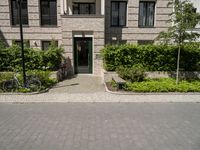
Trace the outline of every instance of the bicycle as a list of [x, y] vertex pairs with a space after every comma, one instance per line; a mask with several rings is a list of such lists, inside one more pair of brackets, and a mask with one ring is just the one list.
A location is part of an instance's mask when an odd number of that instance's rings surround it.
[[[23, 87], [19, 80], [17, 76], [17, 74], [16, 72], [13, 76], [13, 79], [8, 80], [3, 83], [3, 90], [6, 92], [10, 92], [17, 91], [15, 90]], [[35, 77], [36, 76], [31, 75], [29, 76], [27, 76], [26, 79], [26, 88], [30, 89], [30, 91], [34, 92], [42, 90], [41, 89], [41, 84], [40, 80]]]

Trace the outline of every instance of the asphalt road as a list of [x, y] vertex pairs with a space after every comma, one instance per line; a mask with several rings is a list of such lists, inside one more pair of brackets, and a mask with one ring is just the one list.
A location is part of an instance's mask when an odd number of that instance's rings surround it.
[[0, 150], [200, 150], [200, 103], [55, 103], [21, 104], [2, 104], [0, 106]]

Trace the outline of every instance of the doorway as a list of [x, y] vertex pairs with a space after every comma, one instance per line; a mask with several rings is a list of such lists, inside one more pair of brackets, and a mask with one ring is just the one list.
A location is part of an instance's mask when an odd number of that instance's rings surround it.
[[75, 74], [82, 73], [89, 74], [87, 73], [92, 73], [92, 38], [86, 37], [75, 37], [74, 40], [74, 64]]

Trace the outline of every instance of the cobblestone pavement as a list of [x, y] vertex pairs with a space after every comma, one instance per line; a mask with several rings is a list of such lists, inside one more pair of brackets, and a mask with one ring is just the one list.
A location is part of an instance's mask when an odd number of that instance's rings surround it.
[[47, 103], [43, 104], [0, 104], [0, 150], [200, 150], [200, 104], [196, 103], [70, 103], [60, 104], [56, 103], [52, 104]]

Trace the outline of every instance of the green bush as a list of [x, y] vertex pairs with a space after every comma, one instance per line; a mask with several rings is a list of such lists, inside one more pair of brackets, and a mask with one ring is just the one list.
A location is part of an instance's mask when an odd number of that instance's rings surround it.
[[52, 70], [57, 70], [59, 67], [61, 63], [64, 58], [63, 55], [62, 56], [64, 50], [61, 48], [56, 46], [56, 42], [55, 44], [54, 40], [46, 52], [45, 50], [43, 56], [43, 61], [45, 68]]
[[[33, 75], [34, 76], [40, 80], [42, 86], [41, 90], [43, 90], [51, 87], [57, 83], [58, 82], [55, 78], [51, 78], [50, 76], [52, 72], [50, 71], [32, 70], [34, 71], [29, 71], [27, 72], [27, 76]], [[0, 75], [0, 92], [3, 92], [3, 82], [9, 80], [13, 78], [13, 74], [15, 73], [11, 72], [1, 72]], [[17, 88], [17, 92], [31, 92], [30, 89], [25, 88], [25, 89], [21, 87], [18, 90]], [[18, 76], [17, 76], [21, 84], [22, 82], [23, 84], [23, 77], [21, 72]]]
[[12, 78], [14, 73], [12, 72], [0, 72], [0, 83], [4, 81], [8, 80]]
[[31, 75], [35, 76], [40, 80], [42, 85], [42, 89], [43, 89], [51, 87], [57, 83], [57, 80], [53, 78], [50, 77], [51, 73], [51, 71], [46, 71], [36, 70], [32, 70], [34, 71], [29, 71], [28, 70], [27, 75]]
[[120, 77], [126, 80], [128, 80], [132, 82], [140, 82], [144, 80], [145, 76], [145, 71], [144, 67], [140, 64], [136, 64], [136, 65], [131, 66], [133, 67], [129, 67], [119, 66], [116, 70]]
[[0, 72], [0, 92], [4, 91], [3, 90], [2, 88], [3, 86], [3, 82], [11, 79], [12, 77], [13, 79], [13, 74], [15, 73], [12, 72]]
[[[62, 55], [64, 50], [62, 48], [51, 45], [47, 51], [42, 51], [38, 49], [30, 48], [29, 49], [26, 45], [24, 48], [25, 60], [25, 65], [27, 70], [56, 70], [59, 68], [60, 64], [62, 61], [63, 57]], [[21, 68], [21, 50], [20, 46], [17, 45], [13, 45], [13, 46], [6, 48], [2, 48], [0, 51], [0, 71], [10, 71], [21, 70], [22, 66]]]
[[5, 48], [5, 45], [1, 39], [0, 40], [0, 51]]
[[[2, 61], [0, 65], [1, 71], [10, 71], [21, 70], [21, 61], [22, 63], [21, 56], [21, 49], [18, 45], [14, 45], [12, 46], [7, 48], [3, 50], [1, 54], [2, 58], [1, 62]], [[42, 56], [43, 51], [36, 49], [25, 47], [24, 50], [25, 57], [25, 61], [26, 69], [28, 70], [37, 69], [41, 69], [44, 67], [41, 65], [43, 61]]]
[[176, 83], [175, 79], [169, 78], [163, 78], [159, 79], [148, 79], [142, 82], [127, 82], [125, 88], [125, 89], [129, 91], [140, 92], [200, 92], [200, 81], [196, 80], [197, 81], [185, 81], [187, 80], [180, 81], [178, 85], [176, 85]]
[[[173, 45], [168, 46], [164, 45], [138, 45], [127, 44], [123, 45], [109, 45], [105, 47], [102, 51], [102, 55], [104, 60], [104, 66], [106, 70], [111, 71], [115, 71], [118, 66], [124, 66], [131, 67], [135, 64], [141, 64], [149, 71], [174, 71], [176, 70], [177, 58], [178, 47]], [[180, 66], [181, 70], [188, 71], [200, 71], [200, 44], [198, 43], [193, 43], [191, 44], [187, 44], [182, 47], [181, 48], [181, 53]]]

